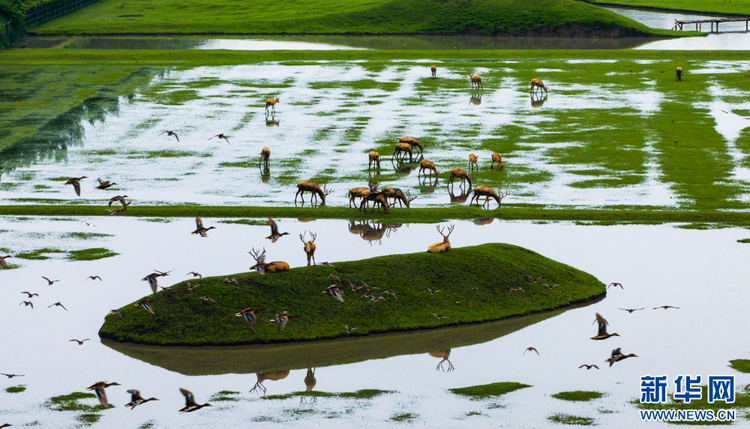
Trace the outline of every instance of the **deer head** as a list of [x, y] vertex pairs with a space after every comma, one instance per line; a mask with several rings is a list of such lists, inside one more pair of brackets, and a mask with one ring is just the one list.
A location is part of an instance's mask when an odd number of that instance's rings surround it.
[[[300, 234], [300, 238], [301, 240], [304, 244], [308, 244], [304, 237], [306, 236], [306, 229], [303, 234]], [[314, 243], [315, 239], [317, 238], [317, 234], [311, 232], [311, 241], [310, 239], [309, 243]]]
[[260, 251], [253, 248], [248, 252], [255, 259], [256, 263], [257, 264], [261, 264], [265, 262], [265, 254], [266, 252], [264, 247], [261, 253]]
[[448, 234], [443, 234], [443, 229], [438, 226], [436, 226], [437, 231], [439, 232], [442, 237], [443, 235], [443, 242], [449, 242], [448, 238], [454, 230], [455, 226], [456, 225], [452, 224], [448, 227]]

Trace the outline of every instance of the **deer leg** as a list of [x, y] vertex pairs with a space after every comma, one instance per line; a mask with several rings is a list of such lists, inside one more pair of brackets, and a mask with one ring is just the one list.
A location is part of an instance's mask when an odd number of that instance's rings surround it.
[[314, 256], [314, 252], [313, 251], [310, 255], [311, 259], [312, 257], [313, 265], [317, 265], [316, 264]]

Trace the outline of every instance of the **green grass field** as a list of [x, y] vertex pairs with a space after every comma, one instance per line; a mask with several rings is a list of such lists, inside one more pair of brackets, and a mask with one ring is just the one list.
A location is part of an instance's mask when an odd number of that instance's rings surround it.
[[733, 0], [729, 1], [725, 0], [583, 0], [593, 4], [603, 4], [618, 5], [636, 7], [645, 7], [659, 9], [665, 9], [711, 13], [719, 13], [745, 16], [750, 14], [750, 0]]
[[146, 0], [129, 3], [113, 0], [102, 0], [75, 12], [34, 28], [29, 32], [37, 34], [118, 34], [129, 33], [146, 34], [169, 33], [194, 34], [452, 34], [551, 36], [614, 37], [645, 35], [680, 35], [673, 32], [653, 29], [599, 7], [572, 0], [540, 0], [530, 3], [523, 0], [447, 0], [439, 1], [401, 0], [314, 1], [292, 0], [281, 3], [271, 3], [255, 0], [239, 3], [226, 0], [212, 0], [208, 2], [184, 2], [173, 0]]

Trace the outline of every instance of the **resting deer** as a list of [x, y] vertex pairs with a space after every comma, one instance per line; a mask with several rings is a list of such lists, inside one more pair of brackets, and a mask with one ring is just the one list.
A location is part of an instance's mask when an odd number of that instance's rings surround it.
[[364, 198], [370, 195], [370, 189], [363, 187], [353, 187], [349, 189], [349, 207], [352, 207], [353, 202], [356, 206], [355, 198]]
[[450, 250], [451, 246], [448, 237], [453, 231], [455, 225], [451, 224], [448, 228], [448, 235], [443, 234], [443, 229], [436, 225], [436, 228], [443, 237], [443, 242], [434, 243], [428, 246], [428, 253], [441, 253]]
[[491, 156], [492, 161], [491, 164], [491, 168], [492, 170], [496, 162], [499, 166], [501, 171], [503, 170], [504, 166], [501, 155], [497, 153], [493, 153]]
[[359, 209], [362, 210], [363, 207], [366, 207], [368, 202], [373, 202], [372, 212], [374, 212], [375, 207], [377, 204], [379, 212], [382, 207], [387, 215], [389, 205], [385, 197], [382, 192], [370, 192], [367, 196], [362, 198]]
[[448, 367], [447, 372], [451, 372], [455, 369], [453, 365], [448, 358], [449, 358], [451, 352], [450, 348], [445, 350], [441, 350], [433, 352], [428, 352], [428, 355], [433, 357], [442, 359], [437, 366], [435, 370], [440, 370], [447, 371], [443, 367], [443, 363], [446, 362], [448, 363]]
[[410, 161], [413, 157], [412, 148], [410, 144], [406, 143], [397, 143], [395, 147], [395, 150], [392, 156], [393, 161], [394, 157], [399, 158], [398, 154], [402, 154], [400, 158], [404, 157], [407, 152], [409, 155]]
[[477, 167], [477, 169], [479, 168], [477, 164], [478, 157], [475, 154], [471, 153], [469, 154], [469, 158], [470, 170], [472, 170], [473, 172], [474, 167]]
[[276, 261], [268, 263], [265, 263], [265, 247], [261, 253], [253, 247], [249, 252], [256, 262], [257, 263], [248, 269], [252, 270], [256, 270], [262, 275], [267, 272], [271, 272], [288, 271], [290, 268], [287, 262], [280, 261]]
[[433, 79], [437, 78], [436, 77], [436, 74], [437, 68], [436, 64], [434, 64], [430, 67], [431, 71], [431, 74]]
[[483, 91], [482, 79], [480, 75], [476, 74], [469, 74], [473, 90], [476, 85], [476, 89], [479, 90], [480, 86]]
[[425, 170], [428, 170], [428, 175], [431, 177], [434, 172], [435, 178], [437, 178], [439, 173], [434, 163], [434, 162], [427, 160], [421, 160], [419, 166], [420, 166], [418, 174], [418, 178]]
[[485, 186], [478, 186], [474, 188], [474, 192], [471, 200], [470, 201], [470, 206], [476, 198], [477, 205], [479, 205], [479, 198], [483, 196], [486, 197], [484, 202], [483, 207], [489, 204], [489, 198], [495, 199], [498, 203], [500, 208], [502, 199], [506, 197], [508, 193], [496, 192], [493, 188]]
[[683, 72], [683, 71], [682, 67], [677, 67], [676, 72], [676, 77], [677, 81], [681, 81], [681, 76]]
[[284, 379], [289, 375], [290, 371], [289, 370], [285, 371], [278, 371], [262, 373], [256, 373], [257, 381], [254, 386], [250, 391], [250, 393], [258, 392], [262, 391], [265, 395], [266, 389], [262, 382], [267, 380], [276, 381]]
[[380, 156], [378, 152], [376, 151], [370, 151], [368, 155], [369, 159], [368, 166], [368, 170], [371, 169], [372, 164], [375, 163], [378, 170], [379, 168], [380, 170]]
[[295, 202], [296, 204], [298, 194], [304, 203], [304, 192], [309, 192], [313, 194], [310, 199], [311, 205], [314, 197], [317, 203], [317, 197], [320, 196], [321, 200], [321, 205], [325, 205], [325, 197], [333, 192], [332, 190], [327, 190], [325, 186], [322, 190], [317, 183], [310, 181], [300, 181], [297, 186], [298, 190], [295, 196]]
[[275, 114], [275, 105], [279, 102], [279, 98], [278, 97], [274, 99], [267, 99], [266, 102], [266, 113], [268, 113], [268, 110], [270, 106], [272, 110]]
[[547, 87], [544, 84], [540, 79], [535, 78], [531, 80], [531, 83], [530, 92], [534, 91], [536, 89], [543, 89], [546, 94], [548, 91]]
[[398, 202], [401, 208], [404, 204], [408, 209], [410, 206], [410, 202], [418, 197], [412, 197], [406, 193], [406, 195], [398, 188], [388, 187], [382, 190], [383, 194], [387, 201], [390, 197], [394, 199], [394, 201], [391, 205], [395, 207], [396, 202]]
[[267, 147], [263, 147], [260, 154], [260, 160], [259, 164], [263, 163], [262, 164], [267, 167], [269, 165], [270, 153], [270, 149]]
[[412, 148], [413, 149], [415, 145], [418, 148], [420, 153], [424, 153], [423, 152], [425, 146], [423, 144], [419, 143], [417, 139], [415, 137], [403, 136], [398, 138], [398, 142], [401, 143], [408, 143]]
[[462, 187], [467, 180], [471, 189], [472, 185], [471, 179], [469, 175], [464, 169], [455, 168], [450, 171], [450, 177], [448, 183], [450, 185], [452, 185], [455, 178], [460, 178], [461, 182], [460, 187]]
[[306, 234], [306, 230], [303, 234], [300, 234], [300, 238], [304, 245], [304, 250], [306, 254], [307, 258], [307, 266], [310, 266], [311, 258], [314, 266], [316, 263], [314, 257], [314, 253], [316, 249], [316, 246], [314, 242], [317, 237], [317, 234], [311, 232], [311, 240], [306, 242], [304, 238]]

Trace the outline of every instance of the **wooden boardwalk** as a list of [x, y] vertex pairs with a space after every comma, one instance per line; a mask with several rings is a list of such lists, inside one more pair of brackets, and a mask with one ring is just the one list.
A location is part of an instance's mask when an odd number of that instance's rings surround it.
[[695, 31], [701, 31], [702, 27], [702, 23], [711, 24], [711, 33], [715, 32], [718, 33], [719, 31], [719, 23], [736, 22], [746, 22], [746, 32], [750, 30], [750, 17], [740, 17], [738, 18], [720, 18], [701, 20], [689, 20], [683, 21], [675, 20], [675, 25], [672, 30], [678, 30], [682, 31], [684, 25], [695, 24]]

